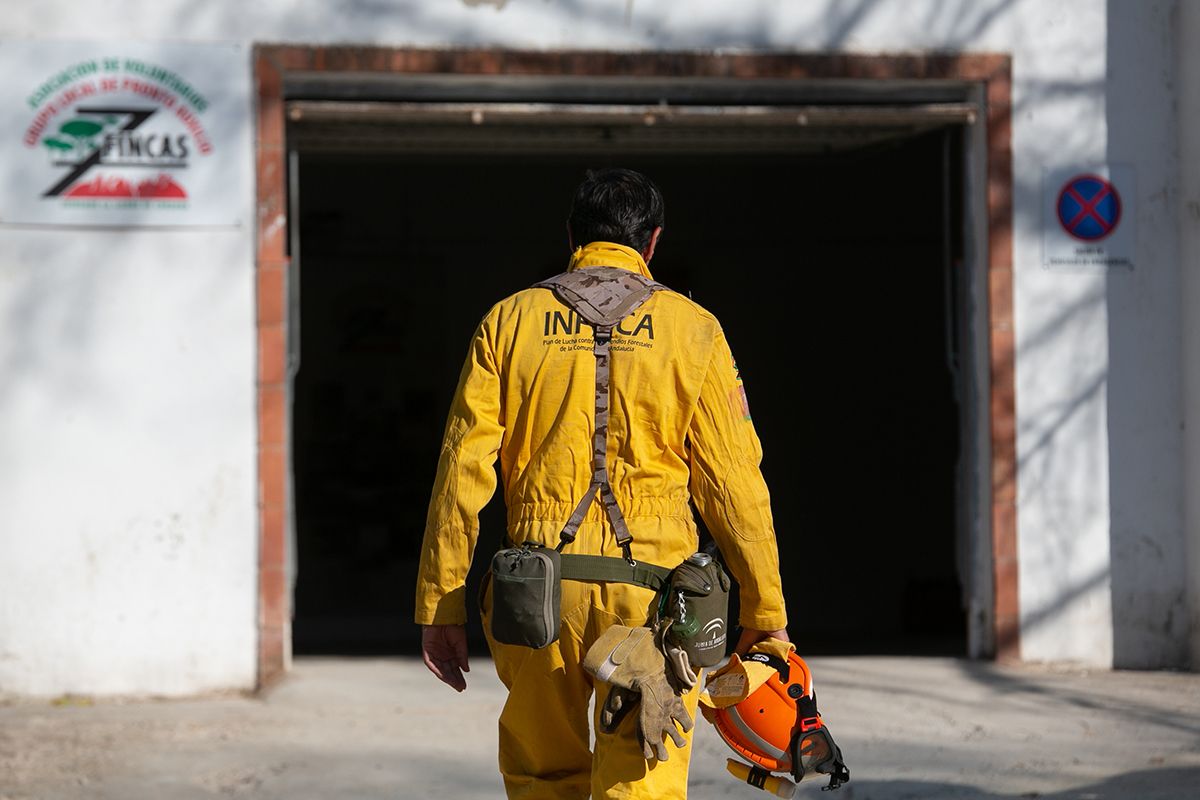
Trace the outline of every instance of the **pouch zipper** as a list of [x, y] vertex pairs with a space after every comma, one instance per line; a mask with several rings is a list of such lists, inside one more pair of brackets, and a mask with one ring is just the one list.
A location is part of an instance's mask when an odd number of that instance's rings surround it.
[[[543, 563], [547, 580], [542, 583], [546, 589], [543, 600], [543, 619], [548, 627], [554, 623], [549, 618], [553, 611], [553, 587], [550, 579], [552, 575], [552, 561], [548, 555], [531, 549], [528, 553]], [[543, 642], [539, 647], [549, 645], [549, 627], [543, 631]]]

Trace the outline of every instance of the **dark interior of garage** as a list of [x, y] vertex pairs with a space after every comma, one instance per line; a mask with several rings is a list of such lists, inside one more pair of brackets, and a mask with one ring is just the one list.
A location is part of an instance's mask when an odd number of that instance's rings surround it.
[[[804, 653], [966, 654], [966, 624], [956, 560], [956, 476], [960, 455], [959, 381], [953, 369], [961, 240], [961, 142], [952, 128], [867, 145], [783, 153], [724, 147], [708, 152], [515, 152], [299, 151], [300, 367], [295, 379], [292, 436], [298, 569], [295, 591], [294, 649], [298, 653], [416, 653], [420, 634], [411, 620], [418, 553], [444, 422], [470, 334], [492, 303], [566, 267], [565, 213], [574, 187], [587, 168], [616, 164], [644, 171], [662, 187], [667, 209], [666, 232], [651, 266], [656, 278], [709, 308], [721, 320], [735, 352], [764, 451], [763, 469], [771, 491], [792, 635]], [[500, 491], [485, 512], [468, 597], [503, 534], [504, 514]], [[483, 649], [477, 614], [472, 615], [472, 640]]]

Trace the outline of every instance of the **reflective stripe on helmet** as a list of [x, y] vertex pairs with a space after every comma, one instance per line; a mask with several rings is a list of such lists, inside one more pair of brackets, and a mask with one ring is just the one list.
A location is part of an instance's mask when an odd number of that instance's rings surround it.
[[790, 763], [790, 753], [779, 749], [761, 737], [743, 720], [737, 707], [726, 708], [727, 715], [733, 722], [741, 735], [745, 738], [745, 744], [758, 748], [761, 753], [774, 759], [782, 765]]

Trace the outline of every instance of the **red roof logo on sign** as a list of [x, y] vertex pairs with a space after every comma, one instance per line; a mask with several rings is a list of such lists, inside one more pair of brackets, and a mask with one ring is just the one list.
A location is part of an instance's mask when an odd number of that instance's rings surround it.
[[88, 181], [78, 183], [65, 193], [66, 198], [139, 198], [143, 199], [182, 200], [187, 198], [186, 191], [168, 175], [160, 174], [156, 178], [140, 181], [135, 186], [121, 177], [100, 175]]
[[100, 175], [91, 180], [74, 185], [65, 195], [66, 197], [81, 198], [130, 198], [134, 197], [133, 190], [128, 181], [118, 177]]
[[160, 174], [154, 179], [139, 182], [137, 186], [137, 196], [141, 198], [172, 199], [187, 199], [186, 191], [169, 176], [165, 174]]

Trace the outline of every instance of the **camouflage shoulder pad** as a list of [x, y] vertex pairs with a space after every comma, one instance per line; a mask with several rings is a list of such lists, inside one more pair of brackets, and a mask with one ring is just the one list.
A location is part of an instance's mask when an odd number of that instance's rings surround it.
[[663, 285], [631, 271], [615, 267], [600, 266], [586, 268], [564, 273], [535, 284], [535, 288], [547, 288], [554, 292], [558, 299], [573, 309], [589, 324], [595, 326], [615, 326], [633, 312], [655, 292], [668, 288]]

